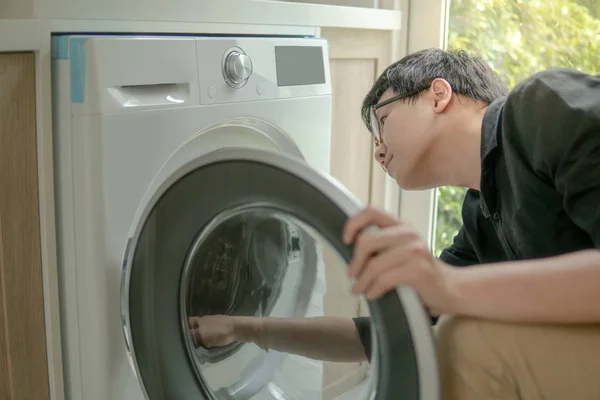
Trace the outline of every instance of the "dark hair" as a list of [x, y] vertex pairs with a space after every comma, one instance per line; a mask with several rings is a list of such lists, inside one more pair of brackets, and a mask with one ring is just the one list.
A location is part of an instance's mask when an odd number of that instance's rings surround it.
[[493, 71], [489, 65], [480, 58], [471, 56], [465, 51], [455, 52], [432, 48], [419, 51], [408, 55], [388, 67], [379, 77], [363, 100], [362, 109], [362, 117], [366, 126], [370, 130], [370, 108], [377, 103], [385, 91], [392, 88], [397, 95], [415, 93], [406, 99], [415, 100], [422, 91], [428, 89], [433, 80], [437, 78], [443, 78], [449, 83], [455, 93], [476, 100], [481, 100], [489, 104], [497, 98], [508, 95], [508, 88], [497, 73]]

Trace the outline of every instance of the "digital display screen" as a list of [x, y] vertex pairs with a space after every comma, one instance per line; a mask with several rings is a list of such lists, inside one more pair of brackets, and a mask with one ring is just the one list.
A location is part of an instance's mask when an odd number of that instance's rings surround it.
[[277, 76], [277, 85], [281, 87], [288, 86], [322, 84], [326, 83], [323, 49], [319, 46], [275, 46], [275, 52]]

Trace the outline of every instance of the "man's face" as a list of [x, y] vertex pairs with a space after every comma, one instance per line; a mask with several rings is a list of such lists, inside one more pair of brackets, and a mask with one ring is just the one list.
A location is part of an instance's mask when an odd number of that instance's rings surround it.
[[[435, 176], [436, 162], [433, 149], [442, 133], [452, 131], [453, 119], [449, 105], [453, 97], [453, 91], [447, 81], [437, 77], [428, 89], [422, 92], [414, 99], [399, 99], [377, 109], [376, 114], [380, 124], [382, 143], [375, 150], [375, 159], [382, 164], [392, 178], [404, 189], [422, 189], [434, 187], [438, 183]], [[388, 89], [379, 100], [379, 104], [397, 95], [393, 90]]]
[[[381, 107], [376, 113], [380, 123], [383, 142], [375, 150], [375, 159], [384, 166], [390, 176], [396, 180], [400, 187], [407, 189], [414, 189], [429, 185], [424, 181], [426, 174], [425, 156], [434, 136], [434, 125], [435, 113], [431, 106], [426, 93], [420, 95], [415, 101], [402, 99]], [[396, 95], [391, 89], [384, 93], [379, 102], [382, 102]]]

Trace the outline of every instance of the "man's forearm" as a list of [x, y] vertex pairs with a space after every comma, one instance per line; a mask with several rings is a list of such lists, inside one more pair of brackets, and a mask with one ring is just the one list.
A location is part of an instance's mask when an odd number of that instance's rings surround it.
[[456, 298], [444, 312], [455, 314], [514, 322], [551, 323], [589, 323], [600, 322], [600, 250], [588, 250], [545, 259], [520, 261], [461, 268], [453, 270]]
[[235, 339], [239, 341], [256, 343], [260, 348], [295, 354], [318, 360], [340, 362], [347, 362], [366, 361], [366, 355], [354, 322], [351, 318], [335, 317], [291, 318], [251, 317], [236, 317]]

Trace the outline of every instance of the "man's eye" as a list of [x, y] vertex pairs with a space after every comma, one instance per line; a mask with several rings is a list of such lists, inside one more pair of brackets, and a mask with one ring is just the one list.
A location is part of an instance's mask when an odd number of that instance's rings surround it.
[[382, 126], [384, 125], [387, 118], [387, 116], [383, 116], [380, 120]]

